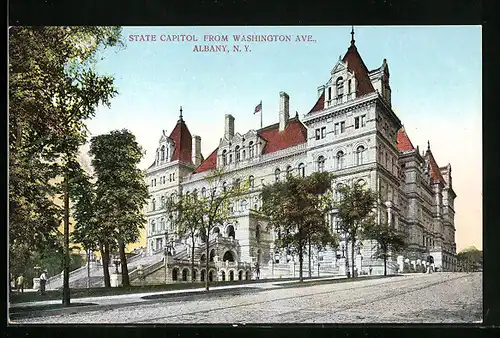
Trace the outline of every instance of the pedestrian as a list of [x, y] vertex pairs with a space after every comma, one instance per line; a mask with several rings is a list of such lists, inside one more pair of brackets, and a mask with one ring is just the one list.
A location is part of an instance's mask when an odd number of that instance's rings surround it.
[[23, 292], [24, 294], [24, 289], [25, 279], [23, 275], [21, 274], [17, 279], [17, 292], [19, 293], [20, 289], [22, 294]]
[[47, 275], [45, 269], [40, 276], [40, 292], [43, 296], [45, 294], [45, 290], [47, 279]]

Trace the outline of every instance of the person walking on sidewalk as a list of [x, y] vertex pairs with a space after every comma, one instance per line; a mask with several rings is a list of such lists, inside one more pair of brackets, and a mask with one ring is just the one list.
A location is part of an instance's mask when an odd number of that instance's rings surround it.
[[46, 271], [43, 271], [40, 277], [40, 292], [43, 296], [45, 294], [45, 290], [47, 279]]
[[17, 279], [17, 292], [19, 293], [20, 289], [22, 294], [23, 292], [24, 294], [24, 289], [25, 279], [23, 275], [21, 274]]

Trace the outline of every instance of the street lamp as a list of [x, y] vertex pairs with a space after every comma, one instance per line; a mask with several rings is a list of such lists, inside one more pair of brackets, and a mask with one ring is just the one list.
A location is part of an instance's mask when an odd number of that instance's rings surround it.
[[118, 265], [119, 267], [120, 261], [116, 256], [113, 260], [113, 262], [115, 265], [115, 274], [119, 274]]

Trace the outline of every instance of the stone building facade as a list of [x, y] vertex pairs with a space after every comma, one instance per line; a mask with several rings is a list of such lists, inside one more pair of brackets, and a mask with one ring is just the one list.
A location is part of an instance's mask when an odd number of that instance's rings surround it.
[[[225, 184], [230, 185], [238, 180], [248, 182], [250, 188], [246, 194], [233, 203], [234, 221], [215, 228], [211, 237], [209, 261], [215, 272], [209, 272], [212, 280], [246, 279], [255, 277], [257, 265], [261, 278], [291, 275], [296, 268], [294, 257], [273, 247], [274, 235], [267, 227], [266, 218], [259, 212], [261, 204], [260, 192], [262, 185], [285, 179], [287, 174], [308, 175], [317, 171], [330, 171], [336, 174], [335, 186], [358, 182], [378, 192], [380, 197], [378, 221], [407, 232], [408, 250], [399, 257], [393, 257], [389, 270], [402, 269], [405, 261], [417, 265], [429, 255], [434, 257], [436, 269], [455, 270], [456, 254], [453, 200], [456, 196], [452, 187], [451, 164], [439, 168], [428, 144], [427, 150], [421, 153], [411, 142], [398, 117], [391, 108], [391, 93], [389, 67], [385, 58], [380, 67], [369, 71], [358, 52], [353, 38], [345, 56], [333, 66], [328, 83], [318, 87], [318, 98], [309, 112], [301, 120], [297, 115], [290, 117], [290, 96], [282, 91], [279, 97], [278, 123], [255, 130], [236, 132], [234, 116], [227, 114], [224, 118], [225, 128], [218, 147], [205, 159], [201, 153], [201, 138], [191, 134], [181, 112], [176, 125], [169, 135], [164, 131], [160, 137], [155, 160], [147, 171], [151, 197], [147, 213], [147, 249], [150, 254], [165, 251], [165, 278], [167, 282], [190, 279], [190, 242], [175, 235], [175, 225], [165, 211], [165, 201], [182, 193], [196, 190], [201, 193], [208, 189], [206, 177], [213, 169], [224, 169]], [[311, 259], [318, 274], [344, 274], [349, 256], [348, 243], [342, 240], [339, 248], [314, 253]], [[372, 258], [376, 243], [364, 240], [356, 251], [356, 268], [359, 273], [380, 274], [383, 270], [381, 261]], [[198, 237], [195, 252], [197, 281], [208, 277], [201, 263], [206, 259], [204, 243]], [[338, 231], [334, 210], [328, 218], [334, 231]]]

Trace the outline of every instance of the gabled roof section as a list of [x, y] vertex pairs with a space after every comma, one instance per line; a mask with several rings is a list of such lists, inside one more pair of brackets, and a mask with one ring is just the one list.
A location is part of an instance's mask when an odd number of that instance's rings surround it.
[[341, 61], [347, 62], [347, 64], [349, 71], [354, 72], [355, 78], [358, 84], [357, 89], [357, 96], [361, 96], [375, 91], [368, 74], [368, 70], [356, 48], [353, 40], [350, 47]]
[[446, 183], [443, 177], [435, 159], [430, 149], [428, 149], [426, 153], [426, 156], [428, 160], [430, 168], [430, 177], [432, 182], [436, 183], [440, 182], [446, 185]]
[[203, 160], [201, 164], [193, 172], [193, 174], [199, 173], [211, 170], [216, 169], [217, 160], [217, 156], [218, 146], [207, 158], [206, 160]]
[[320, 96], [314, 106], [309, 113], [309, 114], [314, 112], [323, 110], [324, 109], [325, 91], [324, 89], [322, 93]]
[[405, 131], [404, 127], [402, 127], [399, 131], [398, 129], [397, 138], [397, 146], [399, 151], [402, 152], [410, 151], [415, 149], [413, 145]]
[[192, 164], [192, 136], [183, 119], [181, 115], [175, 127], [169, 136], [175, 143], [174, 151], [172, 155], [171, 161], [176, 161], [178, 160], [185, 163]]
[[262, 137], [267, 142], [263, 150], [263, 154], [267, 154], [300, 144], [307, 142], [307, 131], [305, 127], [296, 116], [296, 117], [289, 119], [285, 130], [279, 132], [279, 123], [268, 126], [257, 131], [260, 137]]

